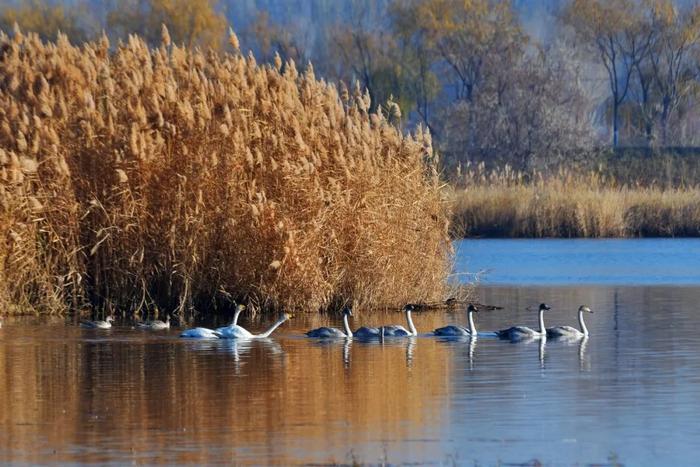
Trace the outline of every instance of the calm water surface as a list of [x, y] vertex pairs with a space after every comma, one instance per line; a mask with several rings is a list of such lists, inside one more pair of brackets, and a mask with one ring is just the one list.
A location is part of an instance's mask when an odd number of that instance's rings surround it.
[[[322, 317], [298, 316], [265, 341], [187, 341], [177, 338], [177, 329], [164, 333], [140, 332], [124, 326], [108, 331], [83, 330], [61, 320], [10, 319], [0, 331], [0, 464], [57, 463], [123, 464], [226, 463], [274, 464], [365, 463], [456, 465], [523, 464], [536, 460], [548, 465], [624, 464], [629, 465], [697, 465], [700, 454], [700, 345], [698, 322], [700, 283], [692, 281], [692, 267], [677, 283], [693, 286], [637, 285], [612, 277], [618, 271], [601, 250], [576, 256], [575, 266], [605, 280], [591, 286], [578, 279], [571, 286], [545, 280], [538, 286], [486, 285], [477, 289], [480, 301], [502, 305], [507, 309], [477, 315], [477, 325], [485, 331], [515, 324], [536, 325], [536, 314], [524, 309], [545, 300], [554, 307], [546, 317], [548, 324], [575, 324], [578, 304], [587, 303], [596, 311], [587, 322], [592, 335], [586, 342], [513, 343], [484, 338], [473, 341], [448, 341], [426, 336], [381, 344], [342, 341], [324, 344], [303, 338], [302, 331], [328, 322]], [[473, 265], [488, 265], [479, 252], [492, 259], [494, 278], [509, 260], [493, 252], [497, 247], [528, 262], [529, 255], [549, 255], [548, 277], [572, 270], [565, 241], [505, 241], [500, 248], [497, 241], [476, 241], [466, 246]], [[678, 275], [699, 244], [678, 239], [678, 245], [637, 242], [637, 253], [626, 253], [659, 277]], [[414, 320], [422, 333], [447, 323], [464, 323], [467, 317], [460, 311], [420, 313]], [[649, 265], [663, 247], [686, 251], [675, 272], [667, 260], [656, 269]], [[353, 326], [404, 321], [401, 313], [367, 316], [360, 313]], [[261, 330], [267, 323], [243, 320], [242, 325]], [[530, 283], [525, 272], [516, 280]], [[570, 249], [583, 248], [574, 240]]]

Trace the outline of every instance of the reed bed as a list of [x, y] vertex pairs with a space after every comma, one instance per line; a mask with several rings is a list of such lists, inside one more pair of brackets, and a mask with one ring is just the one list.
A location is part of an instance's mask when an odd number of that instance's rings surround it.
[[414, 135], [403, 135], [395, 125], [399, 108], [389, 102], [388, 112], [371, 113], [368, 93], [336, 87], [316, 78], [311, 66], [301, 75], [292, 62], [262, 66], [238, 51], [238, 41], [231, 31], [232, 53], [222, 55], [172, 44], [164, 28], [162, 46], [150, 50], [138, 36], [112, 47], [106, 38], [77, 47], [60, 35], [55, 43], [43, 42], [34, 34], [0, 35], [0, 312], [59, 312], [88, 309], [129, 315], [152, 311], [216, 313], [227, 308], [234, 299], [268, 310], [285, 309], [324, 310], [350, 301], [362, 308], [397, 306], [408, 301], [430, 301], [444, 299], [445, 278], [450, 267], [449, 211], [438, 177], [429, 133], [418, 129]]
[[496, 170], [485, 170], [483, 164], [466, 169], [462, 177], [462, 187], [453, 189], [451, 196], [453, 200], [453, 235], [471, 237], [477, 236], [498, 237], [673, 237], [678, 236], [691, 237], [700, 236], [700, 188], [695, 186], [667, 188], [621, 184], [596, 172], [581, 174], [564, 170], [548, 176], [541, 173], [524, 174], [506, 167]]

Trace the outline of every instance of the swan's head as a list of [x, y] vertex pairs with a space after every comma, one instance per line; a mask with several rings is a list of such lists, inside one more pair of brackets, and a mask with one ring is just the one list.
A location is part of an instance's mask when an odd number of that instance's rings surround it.
[[541, 303], [539, 306], [539, 311], [543, 311], [550, 310], [551, 308], [550, 306], [544, 303]]
[[479, 311], [477, 307], [475, 305], [471, 304], [469, 304], [467, 310], [469, 312], [477, 312]]
[[415, 311], [416, 308], [415, 305], [411, 304], [408, 304], [404, 306], [403, 311], [408, 313], [409, 312]]
[[111, 316], [106, 317], [105, 321], [109, 323], [113, 322], [114, 321], [114, 317], [110, 315]]
[[246, 306], [242, 304], [237, 304], [236, 307], [236, 311], [240, 313], [246, 309]]
[[290, 313], [285, 312], [281, 314], [280, 319], [284, 321], [292, 319], [294, 315]]
[[579, 312], [583, 312], [592, 313], [594, 312], [587, 306], [583, 305], [581, 305], [578, 310]]
[[352, 309], [350, 306], [345, 306], [343, 310], [343, 314], [349, 316], [353, 316]]

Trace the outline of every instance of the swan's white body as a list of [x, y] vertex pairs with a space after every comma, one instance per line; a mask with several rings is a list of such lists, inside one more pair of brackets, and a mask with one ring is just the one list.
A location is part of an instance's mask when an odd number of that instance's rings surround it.
[[450, 336], [454, 337], [461, 336], [476, 336], [477, 332], [473, 317], [473, 313], [477, 310], [474, 306], [470, 304], [467, 309], [468, 313], [469, 329], [463, 326], [455, 325], [450, 325], [438, 328], [433, 331], [435, 336]]
[[113, 317], [109, 316], [105, 320], [87, 321], [83, 321], [80, 323], [80, 327], [91, 329], [108, 329], [112, 327]]
[[336, 328], [328, 327], [323, 327], [312, 330], [307, 332], [306, 335], [313, 338], [344, 338], [353, 337], [353, 334], [348, 323], [348, 317], [352, 315], [351, 309], [346, 308], [343, 313], [343, 324], [344, 332]]
[[417, 336], [417, 331], [414, 325], [411, 317], [412, 305], [407, 305], [403, 308], [405, 313], [409, 330], [400, 325], [388, 325], [377, 328], [375, 327], [362, 327], [355, 331], [354, 335], [355, 337], [368, 339], [373, 338], [396, 337], [404, 337]]
[[589, 334], [588, 330], [584, 321], [584, 312], [593, 313], [593, 311], [588, 307], [583, 305], [578, 308], [578, 317], [580, 330], [569, 326], [562, 326], [547, 328], [547, 337], [556, 338], [580, 338], [587, 337]]
[[218, 339], [222, 337], [220, 333], [216, 331], [207, 328], [197, 327], [198, 328], [189, 329], [181, 333], [180, 336], [181, 338], [204, 339]]
[[239, 325], [231, 325], [226, 327], [218, 328], [216, 332], [220, 333], [221, 337], [227, 339], [244, 339], [265, 338], [271, 335], [273, 331], [287, 320], [291, 318], [291, 315], [284, 313], [266, 332], [259, 334], [254, 334]]
[[547, 331], [544, 324], [544, 311], [545, 311], [551, 308], [544, 303], [539, 306], [539, 332], [533, 329], [525, 326], [516, 326], [496, 332], [497, 336], [503, 339], [518, 340], [523, 339], [546, 338], [547, 334]]
[[142, 323], [137, 323], [137, 327], [142, 329], [157, 330], [162, 330], [170, 328], [170, 316], [167, 316], [165, 321], [157, 320], [144, 322]]
[[353, 336], [359, 338], [363, 339], [380, 338], [381, 336], [381, 332], [380, 328], [374, 327], [362, 327], [354, 331]]
[[413, 305], [407, 305], [402, 309], [406, 314], [406, 321], [408, 324], [408, 330], [399, 324], [392, 324], [375, 328], [362, 327], [354, 332], [354, 336], [363, 339], [382, 339], [386, 337], [404, 337], [417, 336], [418, 332], [413, 324], [413, 320], [411, 318], [411, 311], [413, 311]]

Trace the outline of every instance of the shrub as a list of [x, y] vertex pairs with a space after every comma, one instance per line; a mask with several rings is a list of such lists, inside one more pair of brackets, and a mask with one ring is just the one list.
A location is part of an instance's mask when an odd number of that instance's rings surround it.
[[210, 313], [227, 306], [235, 298], [266, 309], [295, 308], [322, 310], [350, 300], [363, 307], [399, 306], [402, 302], [441, 298], [449, 266], [448, 209], [441, 195], [429, 134], [419, 129], [414, 136], [404, 135], [379, 112], [370, 114], [368, 94], [336, 87], [316, 78], [312, 66], [301, 76], [292, 62], [259, 67], [254, 58], [237, 53], [220, 55], [170, 44], [166, 30], [162, 46], [151, 50], [136, 36], [111, 50], [106, 37], [76, 48], [62, 35], [52, 44], [18, 31], [11, 37], [0, 35], [0, 301], [5, 310], [59, 312], [88, 306], [129, 313], [152, 307], [183, 313], [193, 310]]

